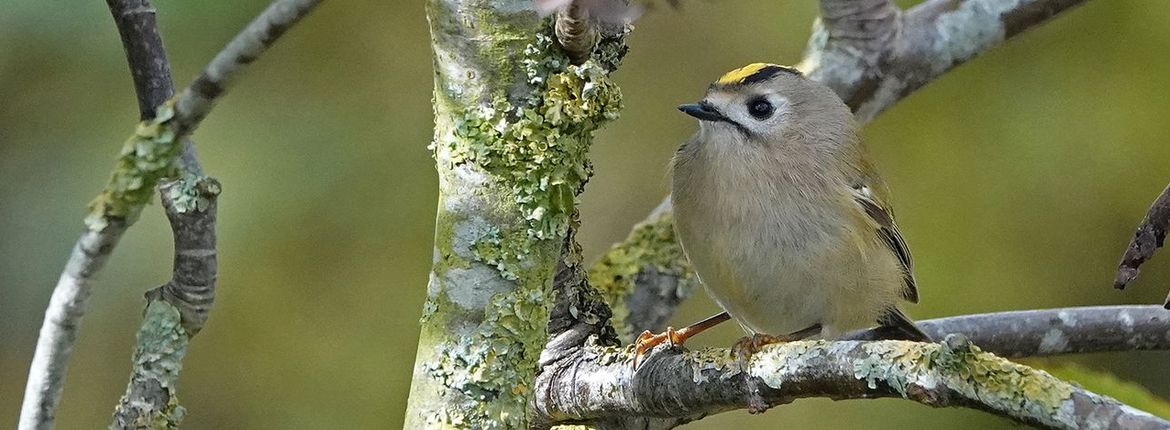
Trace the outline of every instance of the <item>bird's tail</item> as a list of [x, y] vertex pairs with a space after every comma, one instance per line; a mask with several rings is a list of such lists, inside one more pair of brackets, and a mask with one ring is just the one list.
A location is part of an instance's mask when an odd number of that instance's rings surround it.
[[878, 322], [879, 326], [876, 330], [880, 339], [897, 340], [904, 340], [924, 342], [932, 342], [931, 337], [920, 330], [914, 322], [898, 308], [892, 307], [879, 317]]

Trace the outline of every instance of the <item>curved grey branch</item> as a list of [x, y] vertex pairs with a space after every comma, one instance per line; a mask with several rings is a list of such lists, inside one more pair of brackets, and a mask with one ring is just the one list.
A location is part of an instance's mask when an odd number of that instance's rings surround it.
[[238, 34], [203, 69], [200, 75], [181, 92], [175, 104], [178, 134], [186, 134], [194, 130], [207, 114], [218, 99], [223, 95], [233, 79], [289, 29], [321, 2], [321, 0], [277, 0], [261, 13]]
[[[40, 332], [29, 374], [18, 425], [20, 429], [47, 429], [52, 427], [54, 415], [64, 382], [67, 361], [71, 353], [90, 292], [93, 278], [104, 265], [132, 220], [125, 217], [109, 217], [100, 228], [89, 228], [76, 242], [65, 269], [53, 291]], [[145, 0], [106, 0], [120, 35], [136, 91], [141, 120], [152, 120], [155, 116], [155, 110], [173, 94], [173, 85], [166, 53], [155, 23], [155, 9]]]
[[[769, 347], [741, 366], [725, 348], [689, 352], [661, 347], [636, 372], [631, 368], [629, 350], [589, 344], [545, 365], [538, 380], [534, 413], [542, 425], [590, 420], [601, 428], [668, 428], [713, 414], [734, 409], [762, 410], [800, 398], [817, 397], [844, 399], [902, 397], [933, 406], [971, 407], [1046, 428], [1170, 428], [1170, 423], [1075, 387], [1037, 371], [992, 355], [1025, 356], [1086, 352], [1170, 349], [1170, 314], [1156, 306], [1110, 306], [985, 314], [921, 321], [929, 335], [948, 335], [942, 345], [892, 341], [862, 342], [857, 340], [796, 342]], [[864, 333], [855, 333], [850, 338], [865, 339]]]

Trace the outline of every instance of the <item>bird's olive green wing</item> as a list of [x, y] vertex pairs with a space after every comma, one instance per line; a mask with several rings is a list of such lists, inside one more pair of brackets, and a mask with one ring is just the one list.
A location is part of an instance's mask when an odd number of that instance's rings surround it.
[[854, 186], [853, 193], [855, 200], [877, 227], [877, 233], [882, 240], [896, 256], [904, 272], [904, 284], [903, 297], [907, 300], [918, 304], [919, 298], [913, 271], [913, 262], [909, 249], [895, 223], [890, 209], [885, 205], [881, 197], [885, 190], [879, 182], [877, 190], [866, 184], [859, 184]]

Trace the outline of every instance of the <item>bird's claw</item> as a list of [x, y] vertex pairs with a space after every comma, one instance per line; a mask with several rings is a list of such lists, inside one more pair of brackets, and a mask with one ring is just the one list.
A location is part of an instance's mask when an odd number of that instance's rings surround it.
[[733, 344], [731, 351], [732, 355], [744, 366], [750, 357], [761, 350], [765, 346], [773, 344], [784, 343], [793, 340], [788, 337], [780, 337], [761, 333], [757, 333], [752, 335], [741, 338]]

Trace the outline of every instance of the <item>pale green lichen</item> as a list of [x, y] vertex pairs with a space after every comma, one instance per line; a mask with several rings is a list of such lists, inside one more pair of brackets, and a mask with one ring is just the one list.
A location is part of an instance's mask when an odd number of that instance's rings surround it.
[[[181, 316], [178, 309], [163, 300], [151, 300], [145, 312], [143, 325], [137, 335], [132, 378], [115, 414], [115, 421], [109, 428], [174, 429], [178, 427], [185, 415], [185, 409], [179, 405], [176, 390], [189, 337], [181, 324]], [[150, 385], [158, 383], [164, 393], [144, 393], [138, 390], [144, 385]], [[157, 398], [147, 398], [151, 396], [165, 396], [167, 403], [160, 409], [156, 404]], [[130, 423], [119, 423], [119, 419], [131, 419]]]
[[675, 236], [673, 225], [673, 218], [670, 213], [664, 213], [637, 225], [623, 242], [616, 244], [596, 263], [589, 270], [589, 282], [602, 293], [602, 297], [614, 312], [612, 322], [619, 335], [625, 338], [631, 335], [633, 330], [625, 323], [630, 314], [626, 304], [626, 298], [633, 293], [638, 274], [644, 269], [650, 268], [657, 271], [661, 274], [678, 278], [678, 294], [685, 297], [696, 284], [697, 280]]
[[535, 95], [516, 107], [502, 94], [495, 97], [492, 106], [468, 106], [454, 123], [453, 138], [444, 140], [452, 163], [474, 163], [503, 182], [510, 185], [514, 200], [529, 225], [527, 241], [531, 239], [542, 240], [562, 237], [567, 230], [577, 194], [593, 171], [586, 155], [594, 132], [605, 122], [615, 119], [621, 107], [621, 94], [602, 67], [591, 61], [579, 66], [569, 65], [567, 59], [553, 48], [548, 35], [540, 34], [525, 52], [526, 58], [522, 63]]
[[135, 132], [124, 144], [107, 186], [89, 205], [90, 212], [84, 221], [90, 230], [97, 231], [104, 229], [112, 218], [122, 219], [132, 224], [153, 195], [155, 187], [161, 179], [175, 176], [178, 170], [178, 161], [182, 148], [181, 138], [177, 135], [173, 120], [175, 115], [172, 100], [157, 108], [156, 118], [139, 123]]
[[941, 344], [887, 341], [866, 343], [862, 346], [869, 356], [854, 364], [854, 377], [866, 380], [871, 388], [876, 388], [878, 381], [887, 384], [905, 397], [911, 385], [932, 388], [941, 385], [968, 398], [973, 399], [1018, 418], [1065, 426], [1069, 425], [1068, 418], [1059, 413], [1062, 405], [1073, 393], [1073, 386], [1042, 371], [1004, 359], [983, 351], [963, 338], [953, 335]]

